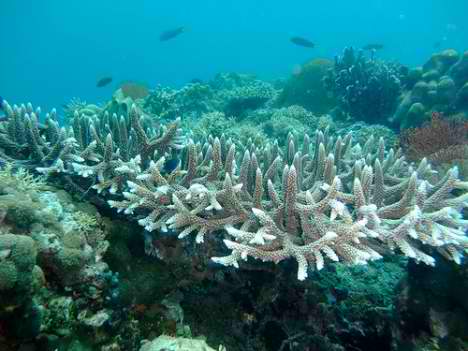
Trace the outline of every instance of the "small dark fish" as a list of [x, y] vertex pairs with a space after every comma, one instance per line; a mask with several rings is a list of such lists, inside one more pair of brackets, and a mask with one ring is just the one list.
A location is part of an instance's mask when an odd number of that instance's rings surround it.
[[442, 45], [442, 41], [437, 41], [433, 44], [433, 48], [435, 49], [439, 49]]
[[309, 48], [314, 48], [315, 46], [315, 44], [309, 40], [302, 37], [293, 37], [289, 40], [296, 45]]
[[4, 100], [0, 95], [0, 110], [3, 110], [3, 104]]
[[161, 42], [170, 40], [177, 37], [178, 36], [186, 31], [186, 28], [184, 27], [179, 27], [177, 28], [165, 31], [160, 34], [160, 40]]
[[180, 162], [180, 160], [176, 157], [171, 157], [173, 158], [166, 159], [164, 163], [163, 169], [163, 173], [168, 174], [172, 173], [178, 166]]
[[203, 84], [203, 80], [197, 78], [193, 78], [195, 79], [190, 80], [190, 83], [195, 84]]
[[370, 44], [366, 45], [361, 49], [366, 50], [379, 50], [383, 49], [384, 45], [382, 44]]
[[104, 77], [97, 81], [96, 87], [104, 87], [111, 83], [113, 79], [112, 77]]

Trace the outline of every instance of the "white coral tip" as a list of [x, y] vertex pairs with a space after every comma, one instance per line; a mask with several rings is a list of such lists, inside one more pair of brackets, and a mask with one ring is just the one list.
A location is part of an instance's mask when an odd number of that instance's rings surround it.
[[321, 238], [325, 241], [329, 241], [334, 239], [338, 237], [337, 233], [329, 231], [330, 232], [326, 232], [326, 234]]

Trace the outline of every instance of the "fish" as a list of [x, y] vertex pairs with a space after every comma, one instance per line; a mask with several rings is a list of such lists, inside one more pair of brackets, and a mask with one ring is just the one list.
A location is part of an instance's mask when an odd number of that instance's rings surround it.
[[4, 100], [0, 95], [0, 110], [3, 110], [3, 104]]
[[365, 50], [380, 50], [384, 48], [384, 45], [382, 44], [369, 44], [365, 45], [362, 49]]
[[111, 83], [113, 80], [113, 78], [111, 77], [104, 77], [100, 79], [99, 79], [96, 85], [96, 87], [100, 87], [98, 88], [104, 87]]
[[159, 38], [161, 42], [170, 40], [175, 38], [186, 31], [186, 28], [184, 27], [180, 27], [173, 29], [164, 31], [161, 33]]
[[165, 160], [163, 167], [163, 173], [165, 174], [169, 174], [173, 172], [179, 165], [180, 161], [176, 156], [174, 156], [170, 158]]
[[433, 44], [433, 48], [435, 49], [439, 49], [442, 45], [442, 41], [437, 41]]
[[296, 37], [289, 38], [291, 42], [296, 45], [309, 48], [314, 48], [315, 46], [315, 44], [309, 40], [305, 38], [296, 36]]

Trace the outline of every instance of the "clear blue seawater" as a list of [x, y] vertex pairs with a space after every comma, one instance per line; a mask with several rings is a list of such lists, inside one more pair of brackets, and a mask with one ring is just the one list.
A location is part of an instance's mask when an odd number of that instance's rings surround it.
[[[264, 79], [272, 79], [288, 76], [296, 65], [315, 57], [332, 57], [348, 46], [360, 47], [370, 43], [381, 43], [386, 47], [378, 54], [384, 59], [395, 59], [407, 65], [420, 65], [435, 51], [445, 48], [465, 49], [468, 41], [467, 0], [331, 0], [323, 1], [301, 0], [199, 0], [140, 0], [134, 1], [112, 0], [50, 0], [44, 1], [2, 0], [0, 9], [0, 96], [14, 103], [29, 101], [44, 108], [59, 107], [75, 96], [90, 102], [107, 100], [120, 82], [130, 80], [145, 82], [151, 87], [157, 84], [180, 86], [194, 78], [209, 79], [216, 73], [229, 71], [253, 73]], [[185, 25], [189, 31], [171, 41], [159, 42], [161, 31]], [[316, 43], [316, 48], [311, 49], [295, 46], [288, 41], [291, 36], [302, 36]], [[96, 88], [96, 81], [105, 76], [113, 76], [113, 84], [101, 89]], [[436, 41], [442, 42], [440, 49], [433, 48]]]

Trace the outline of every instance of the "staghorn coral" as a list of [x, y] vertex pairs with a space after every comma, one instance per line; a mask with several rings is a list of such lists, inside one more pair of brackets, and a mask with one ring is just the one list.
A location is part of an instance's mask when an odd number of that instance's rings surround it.
[[98, 106], [93, 104], [89, 104], [85, 101], [78, 98], [72, 98], [64, 107], [63, 111], [64, 113], [64, 122], [69, 125], [73, 120], [75, 114], [88, 116], [90, 117], [94, 115], [100, 115], [102, 112], [102, 108]]
[[57, 171], [64, 171], [64, 162], [73, 161], [81, 161], [82, 157], [75, 152], [76, 144], [74, 139], [69, 136], [64, 128], [60, 128], [57, 119], [56, 111], [52, 110], [45, 118], [45, 125], [39, 124], [41, 109], [34, 110], [31, 104], [16, 106], [11, 106], [4, 101], [3, 106], [7, 118], [6, 122], [0, 123], [0, 157], [7, 161], [13, 162], [27, 168], [33, 169], [39, 167], [46, 169], [54, 169]]
[[40, 108], [34, 112], [31, 104], [11, 107], [6, 101], [4, 105], [8, 119], [0, 124], [0, 157], [18, 167], [25, 167], [49, 175], [60, 175], [75, 189], [81, 189], [68, 175], [79, 175], [85, 177], [96, 174], [98, 183], [90, 185], [100, 192], [109, 189], [110, 192], [116, 192], [128, 180], [133, 178], [140, 170], [140, 164], [146, 166], [153, 157], [159, 157], [172, 150], [180, 149], [185, 141], [180, 136], [179, 119], [167, 126], [157, 126], [150, 120], [140, 113], [140, 109], [134, 104], [128, 114], [119, 117], [106, 111], [99, 116], [80, 115], [75, 111], [72, 125], [67, 128], [59, 127], [55, 110], [47, 115], [45, 126], [40, 128], [39, 120]]
[[[65, 132], [72, 136], [76, 147], [71, 150], [71, 158], [81, 155], [92, 145], [95, 152], [80, 156], [81, 162], [74, 162], [67, 172], [98, 180], [94, 187], [99, 191], [109, 188], [118, 197], [108, 201], [110, 205], [127, 214], [142, 215], [138, 222], [149, 231], [177, 231], [181, 239], [195, 233], [195, 242], [200, 243], [216, 234], [222, 237], [231, 255], [213, 258], [216, 263], [238, 266], [239, 261], [249, 256], [265, 261], [279, 262], [291, 258], [298, 262], [298, 279], [306, 279], [308, 267], [322, 268], [326, 259], [353, 264], [362, 264], [381, 257], [382, 253], [399, 249], [407, 256], [428, 264], [435, 262], [428, 247], [432, 247], [451, 260], [459, 262], [468, 241], [463, 231], [468, 225], [459, 212], [466, 204], [468, 184], [458, 180], [458, 171], [453, 167], [436, 185], [428, 182], [433, 172], [425, 159], [415, 168], [392, 149], [386, 150], [382, 137], [377, 143], [371, 136], [363, 146], [352, 144], [352, 134], [335, 139], [322, 132], [317, 132], [314, 144], [306, 134], [299, 149], [297, 136], [289, 134], [282, 150], [277, 142], [257, 145], [250, 141], [247, 145], [240, 145], [225, 136], [205, 138], [203, 144], [189, 140], [182, 151], [185, 141], [179, 134], [178, 121], [161, 130], [146, 124], [134, 104], [128, 116], [104, 115], [104, 120], [91, 120], [87, 117], [76, 117], [74, 126]], [[182, 162], [173, 170], [167, 171], [164, 166], [168, 151], [180, 150]], [[27, 122], [26, 114], [14, 113], [11, 122], [21, 130]], [[456, 198], [450, 194], [459, 188], [463, 194]], [[74, 264], [79, 261], [71, 259], [70, 264]]]
[[77, 122], [73, 129], [74, 133], [78, 130], [79, 146], [95, 149], [99, 154], [92, 157], [93, 165], [75, 162], [71, 165], [76, 173], [85, 177], [92, 175], [97, 175], [98, 183], [92, 186], [100, 192], [108, 188], [114, 194], [126, 181], [135, 177], [140, 171], [140, 164], [146, 165], [155, 155], [162, 155], [174, 148], [179, 150], [184, 141], [179, 136], [180, 131], [178, 127], [180, 120], [178, 119], [166, 128], [158, 128], [144, 124], [144, 119], [134, 104], [128, 116], [118, 118], [114, 113], [111, 118], [107, 113], [102, 119], [91, 121], [87, 119], [76, 118]]
[[196, 243], [202, 243], [208, 236], [225, 231], [231, 239], [223, 240], [232, 253], [228, 256], [212, 258], [216, 263], [238, 267], [239, 261], [248, 257], [277, 263], [293, 257], [298, 263], [298, 279], [306, 279], [309, 265], [321, 270], [326, 259], [353, 264], [362, 264], [381, 257], [381, 253], [398, 249], [407, 256], [430, 265], [435, 263], [434, 257], [424, 251], [425, 246], [433, 247], [450, 260], [459, 262], [468, 241], [462, 229], [468, 227], [468, 223], [462, 219], [459, 210], [467, 205], [466, 193], [458, 197], [450, 196], [453, 189], [468, 190], [468, 184], [458, 180], [457, 168], [452, 168], [438, 184], [431, 184], [426, 180], [433, 172], [425, 159], [415, 168], [405, 162], [403, 157], [392, 149], [386, 152], [383, 138], [377, 144], [371, 137], [364, 146], [352, 146], [351, 135], [334, 140], [318, 131], [313, 149], [309, 137], [305, 136], [302, 150], [297, 150], [292, 135], [282, 158], [277, 145], [268, 145], [261, 149], [246, 149], [241, 160], [236, 157], [235, 145], [229, 140], [213, 138], [203, 146], [189, 142], [185, 172], [178, 170], [164, 177], [161, 172], [164, 158], [150, 164], [149, 169], [128, 183], [130, 191], [123, 193], [125, 201], [109, 201], [110, 205], [128, 214], [147, 213], [139, 222], [147, 230], [177, 230], [181, 239], [196, 232]]

